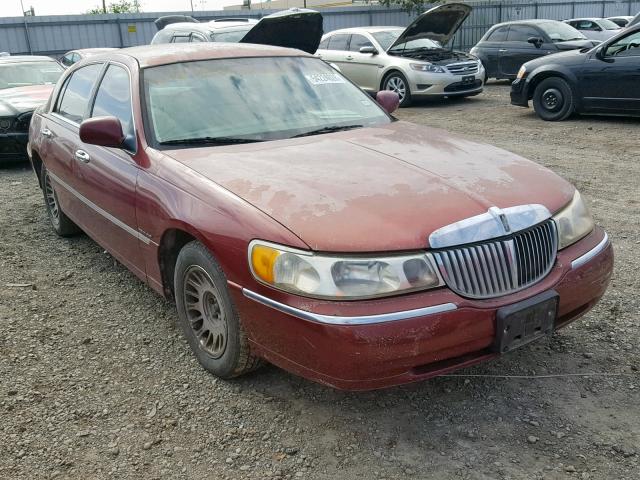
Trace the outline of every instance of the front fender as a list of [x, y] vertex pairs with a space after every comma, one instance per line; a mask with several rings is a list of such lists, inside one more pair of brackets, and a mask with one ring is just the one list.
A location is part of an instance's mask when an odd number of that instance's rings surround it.
[[[577, 77], [568, 67], [561, 65], [550, 63], [538, 67], [529, 73], [525, 80], [524, 89], [526, 93], [526, 98], [530, 100], [533, 96], [534, 91], [537, 85], [543, 80], [550, 77], [560, 77], [567, 81], [575, 95], [576, 93]], [[576, 94], [576, 102], [580, 101]]]

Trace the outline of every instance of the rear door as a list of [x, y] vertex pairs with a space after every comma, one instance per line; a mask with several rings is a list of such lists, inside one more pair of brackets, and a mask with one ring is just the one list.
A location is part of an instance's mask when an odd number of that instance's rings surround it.
[[75, 154], [79, 125], [85, 116], [91, 94], [96, 85], [104, 64], [99, 62], [79, 68], [66, 78], [62, 87], [59, 91], [51, 112], [44, 117], [41, 126], [41, 133], [44, 139], [42, 147], [45, 152], [46, 166], [55, 185], [61, 206], [65, 213], [84, 230], [88, 221], [86, 206], [79, 201], [73, 193], [76, 189], [75, 173], [77, 160]]
[[607, 46], [604, 52], [604, 59], [597, 58], [593, 53], [587, 61], [582, 71], [579, 84], [583, 98], [583, 104], [586, 109], [626, 111], [640, 111], [640, 30], [619, 39]]
[[351, 78], [347, 71], [349, 70], [348, 65], [353, 60], [353, 56], [349, 49], [351, 34], [341, 34], [337, 33], [329, 37], [326, 45], [326, 49], [318, 51], [318, 56], [324, 60], [335, 64], [339, 67], [341, 72], [348, 77]]
[[[499, 51], [498, 59], [500, 74], [507, 77], [514, 77], [522, 65], [528, 61], [548, 54], [555, 50], [555, 48], [545, 34], [533, 25], [519, 24], [512, 24], [509, 29], [507, 40], [504, 45]], [[543, 38], [543, 44], [537, 48], [534, 44], [528, 43], [528, 39], [533, 37]]]
[[504, 25], [496, 28], [488, 35], [486, 39], [479, 44], [477, 48], [477, 54], [482, 61], [487, 73], [487, 77], [500, 77], [500, 72], [498, 59], [499, 55], [499, 51], [506, 48], [506, 42], [509, 29], [509, 25]]
[[108, 66], [99, 84], [92, 104], [89, 109], [89, 117], [113, 116], [120, 120], [126, 139], [127, 148], [109, 148], [86, 144], [76, 137], [76, 154], [78, 158], [76, 172], [76, 187], [78, 194], [89, 207], [89, 233], [119, 260], [130, 268], [141, 278], [145, 278], [144, 266], [139, 246], [139, 237], [135, 212], [136, 186], [138, 167], [132, 156], [137, 148], [132, 109], [130, 72], [124, 65], [112, 62]]

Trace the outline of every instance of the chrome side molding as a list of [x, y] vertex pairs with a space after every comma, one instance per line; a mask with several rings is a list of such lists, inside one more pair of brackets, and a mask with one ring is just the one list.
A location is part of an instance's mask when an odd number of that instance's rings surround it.
[[319, 314], [299, 309], [276, 301], [245, 288], [241, 289], [245, 296], [259, 303], [284, 313], [297, 317], [301, 319], [323, 324], [338, 325], [364, 325], [396, 321], [409, 319], [427, 315], [431, 315], [456, 310], [457, 306], [452, 303], [447, 303], [416, 309], [383, 314], [360, 316], [335, 316]]
[[539, 204], [529, 204], [510, 207], [503, 209], [492, 207], [485, 213], [464, 219], [442, 227], [431, 233], [428, 240], [430, 248], [436, 249], [462, 245], [497, 238], [521, 231], [540, 223], [552, 216], [550, 211], [544, 206]]
[[605, 231], [604, 237], [596, 246], [586, 253], [572, 261], [571, 265], [572, 269], [578, 268], [582, 266], [588, 262], [597, 255], [604, 250], [609, 240], [608, 234]]

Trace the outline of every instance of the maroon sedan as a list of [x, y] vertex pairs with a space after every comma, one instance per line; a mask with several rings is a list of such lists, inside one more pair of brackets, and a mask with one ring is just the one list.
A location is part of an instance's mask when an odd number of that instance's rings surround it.
[[[83, 230], [156, 291], [175, 300], [182, 330], [202, 366], [225, 379], [256, 369], [263, 359], [310, 379], [342, 389], [372, 389], [421, 380], [504, 353], [550, 333], [588, 311], [605, 292], [612, 272], [613, 251], [606, 233], [595, 225], [577, 189], [549, 170], [506, 151], [433, 129], [396, 121], [372, 99], [321, 60], [299, 51], [254, 45], [196, 44], [136, 47], [91, 57], [71, 67], [59, 82], [48, 104], [37, 112], [30, 127], [30, 156], [44, 193], [46, 207], [54, 230], [63, 237]], [[398, 100], [388, 91], [382, 102], [392, 111]]]

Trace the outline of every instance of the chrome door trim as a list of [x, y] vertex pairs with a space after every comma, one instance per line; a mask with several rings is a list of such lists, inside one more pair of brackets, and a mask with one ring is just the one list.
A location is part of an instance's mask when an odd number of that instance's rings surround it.
[[84, 204], [111, 222], [147, 245], [152, 244], [158, 247], [158, 244], [154, 242], [148, 237], [123, 222], [114, 216], [104, 210], [81, 194], [61, 179], [56, 175], [49, 171], [49, 175], [53, 178], [55, 182], [59, 184]]
[[338, 325], [367, 325], [415, 318], [423, 316], [430, 315], [452, 311], [457, 309], [456, 305], [452, 303], [447, 303], [416, 309], [383, 314], [359, 316], [336, 316], [319, 314], [300, 309], [281, 303], [269, 298], [247, 289], [243, 287], [242, 291], [244, 296], [266, 306], [301, 319], [323, 324]]
[[604, 238], [596, 246], [586, 253], [572, 261], [571, 265], [572, 269], [579, 268], [587, 263], [604, 250], [607, 245], [609, 241], [608, 233], [604, 232]]

